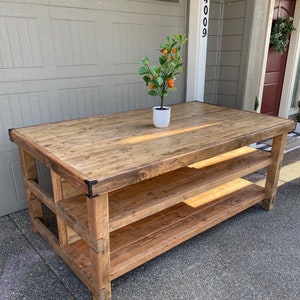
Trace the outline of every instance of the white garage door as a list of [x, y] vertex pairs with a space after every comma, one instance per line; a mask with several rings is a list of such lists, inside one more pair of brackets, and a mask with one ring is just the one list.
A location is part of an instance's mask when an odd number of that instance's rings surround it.
[[[17, 147], [9, 139], [7, 129], [94, 115], [150, 107], [157, 103], [157, 99], [146, 95], [146, 88], [137, 73], [139, 62], [146, 54], [152, 57], [157, 57], [157, 48], [167, 35], [186, 32], [186, 1], [128, 0], [8, 0], [0, 2], [0, 162], [0, 216], [25, 208], [26, 203]], [[178, 92], [170, 95], [167, 99], [168, 104], [184, 101], [184, 80], [182, 75], [177, 82]]]

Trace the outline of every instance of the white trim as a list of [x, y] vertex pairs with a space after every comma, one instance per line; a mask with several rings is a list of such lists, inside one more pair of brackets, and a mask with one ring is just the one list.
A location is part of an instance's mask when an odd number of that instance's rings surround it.
[[[265, 77], [267, 62], [269, 50], [269, 43], [271, 31], [272, 24], [274, 11], [275, 1], [276, 0], [270, 0], [269, 5], [269, 9], [268, 22], [266, 34], [265, 46], [264, 53], [264, 57], [262, 65], [261, 73], [261, 77], [258, 95], [259, 105], [258, 110], [256, 111], [260, 112], [261, 110], [262, 98], [263, 94]], [[257, 2], [261, 0], [256, 0]]]
[[[186, 87], [186, 100], [189, 101], [195, 101], [193, 100], [203, 101], [204, 95], [205, 75], [206, 63], [207, 43], [208, 31], [209, 9], [210, 0], [191, 0], [189, 8], [189, 23], [188, 46], [187, 78]], [[206, 29], [206, 35], [207, 36], [203, 37], [203, 33]]]
[[291, 107], [291, 106], [295, 83], [295, 79], [297, 70], [300, 53], [300, 0], [297, 0], [296, 2], [294, 18], [294, 26], [297, 30], [292, 32], [291, 37], [286, 67], [286, 70], [283, 85], [280, 105], [279, 114], [280, 117], [287, 117], [293, 113], [297, 112], [297, 109]]
[[244, 32], [244, 38], [248, 39], [243, 43], [245, 48], [247, 44], [247, 49], [243, 49], [243, 54], [246, 61], [244, 71], [240, 69], [244, 73], [243, 86], [239, 87], [243, 90], [239, 94], [243, 99], [243, 109], [253, 111], [256, 97], [259, 102], [259, 106], [256, 111], [260, 113], [261, 107], [261, 102], [264, 86], [265, 75], [268, 55], [269, 47], [269, 43], [274, 7], [275, 0], [262, 1], [260, 0], [256, 0], [253, 2], [247, 1], [247, 15], [245, 21], [252, 24], [249, 30]]

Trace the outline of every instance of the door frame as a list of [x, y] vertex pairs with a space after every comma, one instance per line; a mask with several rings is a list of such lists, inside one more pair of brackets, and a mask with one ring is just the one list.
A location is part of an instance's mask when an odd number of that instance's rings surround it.
[[297, 113], [298, 109], [297, 107], [291, 107], [293, 99], [294, 92], [294, 88], [296, 84], [296, 74], [299, 61], [300, 53], [300, 0], [296, 0], [296, 3], [294, 17], [294, 26], [296, 30], [292, 32], [290, 40], [289, 50], [287, 59], [286, 68], [290, 72], [285, 72], [283, 84], [282, 93], [279, 110], [279, 117], [287, 117], [296, 113]]
[[188, 14], [189, 18], [188, 27], [188, 44], [186, 84], [186, 101], [193, 101], [195, 100], [203, 102], [204, 100], [205, 73], [206, 67], [207, 43], [208, 33], [210, 0], [189, 0]]

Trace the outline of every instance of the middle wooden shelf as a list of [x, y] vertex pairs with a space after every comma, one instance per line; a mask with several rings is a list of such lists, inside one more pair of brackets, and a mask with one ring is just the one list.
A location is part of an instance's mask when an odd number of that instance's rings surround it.
[[[244, 147], [188, 166], [130, 186], [109, 193], [109, 205], [110, 233], [132, 223], [140, 220], [199, 194], [212, 189], [220, 185], [246, 175], [270, 165], [271, 161], [270, 153], [250, 148], [251, 147]], [[85, 195], [79, 195], [79, 196], [68, 198], [56, 204], [56, 213], [76, 232], [85, 240], [89, 242], [87, 211], [87, 199]]]

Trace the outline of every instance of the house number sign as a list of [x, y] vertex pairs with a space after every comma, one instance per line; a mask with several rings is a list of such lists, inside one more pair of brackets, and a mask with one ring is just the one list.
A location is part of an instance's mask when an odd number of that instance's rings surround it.
[[200, 101], [204, 101], [205, 74], [206, 68], [207, 45], [208, 37], [209, 18], [210, 0], [189, 0], [190, 5], [189, 12], [189, 41], [188, 54], [189, 58], [187, 64], [187, 93], [186, 95], [187, 101], [192, 101], [196, 100]]
[[203, 2], [202, 9], [203, 7], [202, 16], [202, 27], [203, 25], [202, 32], [202, 36], [203, 38], [207, 37], [208, 31], [208, 22], [209, 4], [209, 0], [203, 0]]

